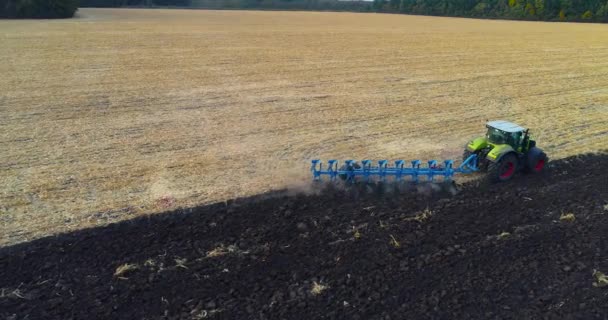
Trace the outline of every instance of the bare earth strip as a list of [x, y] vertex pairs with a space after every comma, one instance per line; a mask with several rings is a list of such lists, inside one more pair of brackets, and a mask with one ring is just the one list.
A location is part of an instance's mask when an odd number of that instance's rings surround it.
[[458, 158], [465, 141], [482, 131], [485, 119], [509, 119], [531, 127], [539, 141], [553, 159], [608, 147], [608, 25], [492, 21], [395, 15], [344, 13], [81, 9], [77, 19], [52, 21], [0, 21], [0, 237], [2, 245], [160, 211], [255, 194], [308, 179], [308, 162], [312, 158], [430, 159]]

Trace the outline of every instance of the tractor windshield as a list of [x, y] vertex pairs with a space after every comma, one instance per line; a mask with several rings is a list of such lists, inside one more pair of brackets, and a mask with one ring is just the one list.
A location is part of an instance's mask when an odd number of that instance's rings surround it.
[[488, 127], [488, 131], [487, 132], [486, 137], [489, 141], [490, 142], [494, 144], [503, 144], [508, 143], [508, 139], [510, 135], [510, 134], [500, 130], [492, 127]]

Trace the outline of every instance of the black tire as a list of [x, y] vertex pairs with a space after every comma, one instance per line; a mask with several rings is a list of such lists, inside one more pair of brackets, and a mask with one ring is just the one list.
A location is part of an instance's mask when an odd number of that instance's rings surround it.
[[524, 169], [525, 173], [541, 173], [544, 169], [548, 161], [547, 155], [539, 148], [534, 147], [529, 150], [527, 157]]
[[477, 159], [477, 166], [480, 171], [486, 171], [486, 170], [488, 166], [488, 162], [485, 158], [484, 150], [476, 152], [472, 152], [466, 149], [465, 149], [463, 153], [462, 160], [463, 164], [472, 154], [477, 154], [478, 158]]
[[504, 156], [497, 162], [492, 162], [488, 165], [487, 174], [488, 179], [492, 182], [502, 182], [510, 180], [514, 176], [518, 169], [518, 160], [516, 156], [512, 153]]
[[[349, 166], [345, 164], [340, 167], [339, 170], [343, 170], [350, 171], [361, 168], [360, 164], [354, 162], [350, 165], [352, 166]], [[341, 180], [346, 181], [348, 177], [346, 174], [339, 174], [338, 176]]]

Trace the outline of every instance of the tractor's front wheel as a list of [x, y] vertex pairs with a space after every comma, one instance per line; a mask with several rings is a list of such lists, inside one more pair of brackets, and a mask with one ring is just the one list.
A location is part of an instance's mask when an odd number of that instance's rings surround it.
[[488, 165], [488, 169], [487, 173], [488, 177], [491, 182], [502, 182], [510, 180], [514, 176], [517, 171], [518, 167], [518, 161], [517, 157], [513, 154], [507, 154], [501, 158], [498, 162], [493, 162]]

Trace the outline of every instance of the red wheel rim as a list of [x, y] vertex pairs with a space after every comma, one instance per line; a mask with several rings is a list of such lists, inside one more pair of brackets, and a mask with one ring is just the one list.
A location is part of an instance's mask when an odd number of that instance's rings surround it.
[[515, 170], [515, 166], [513, 162], [506, 162], [504, 166], [502, 171], [503, 171], [501, 175], [500, 173], [500, 178], [508, 178], [512, 176]]
[[541, 171], [543, 168], [545, 164], [545, 160], [543, 159], [542, 159], [538, 161], [534, 168], [536, 172], [537, 171]]

